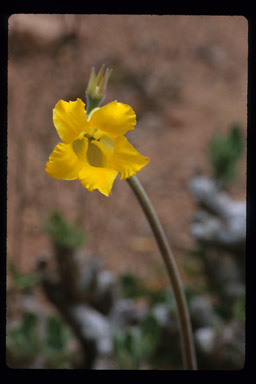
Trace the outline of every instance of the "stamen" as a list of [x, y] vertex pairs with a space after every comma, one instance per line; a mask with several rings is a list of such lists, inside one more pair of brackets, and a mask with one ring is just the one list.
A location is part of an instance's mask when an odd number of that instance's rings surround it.
[[[95, 137], [92, 135], [87, 134], [89, 133], [84, 133], [84, 137], [86, 137], [90, 143], [93, 139], [94, 140], [99, 141], [100, 139], [93, 138]], [[97, 131], [95, 130], [93, 133], [94, 133]]]

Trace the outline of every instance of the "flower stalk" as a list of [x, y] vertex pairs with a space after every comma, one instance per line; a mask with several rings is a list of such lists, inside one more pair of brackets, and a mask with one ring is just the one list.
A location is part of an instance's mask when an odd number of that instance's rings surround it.
[[[189, 313], [181, 280], [177, 266], [168, 241], [162, 226], [156, 213], [143, 187], [136, 176], [134, 175], [126, 179], [137, 198], [151, 227], [153, 233], [157, 243], [167, 271], [172, 287], [176, 303], [182, 343], [182, 352], [184, 368], [187, 370], [196, 370], [197, 367], [194, 344]], [[107, 69], [103, 76], [104, 66], [103, 65], [96, 77], [94, 67], [92, 70], [88, 85], [86, 92], [87, 102], [87, 114], [100, 105], [105, 96], [108, 80], [112, 70]]]
[[56, 145], [46, 164], [46, 171], [49, 176], [63, 180], [72, 180], [79, 179], [82, 185], [90, 191], [97, 189], [104, 195], [109, 196], [116, 176], [120, 172], [122, 180], [126, 179], [137, 198], [144, 212], [153, 232], [169, 276], [176, 302], [181, 335], [184, 368], [188, 370], [197, 370], [195, 352], [189, 314], [182, 284], [176, 264], [166, 236], [156, 213], [144, 189], [135, 174], [149, 162], [149, 158], [143, 156], [132, 146], [124, 135], [128, 131], [134, 129], [136, 122], [136, 115], [130, 106], [116, 101], [99, 108], [105, 96], [107, 84], [111, 71], [102, 66], [97, 76], [93, 67], [86, 92], [87, 104], [87, 110], [81, 99], [77, 99], [74, 103], [61, 100], [57, 103], [53, 111], [53, 122], [62, 142]]
[[[181, 280], [177, 266], [168, 241], [162, 226], [156, 213], [144, 189], [136, 176], [134, 175], [126, 179], [137, 198], [151, 227], [153, 233], [157, 243], [167, 271], [172, 287], [176, 303], [181, 336], [182, 352], [184, 368], [187, 370], [196, 370], [197, 367], [194, 344], [189, 313]], [[87, 102], [87, 115], [95, 108], [99, 107], [105, 96], [107, 84], [111, 72], [108, 68], [103, 76], [104, 66], [102, 66], [96, 77], [94, 67], [92, 70], [88, 85], [86, 92]]]
[[126, 180], [135, 194], [147, 218], [153, 232], [169, 276], [176, 302], [182, 343], [183, 362], [185, 370], [196, 370], [197, 366], [193, 338], [189, 314], [183, 289], [181, 280], [176, 263], [166, 236], [158, 217], [145, 191], [137, 177], [135, 175]]

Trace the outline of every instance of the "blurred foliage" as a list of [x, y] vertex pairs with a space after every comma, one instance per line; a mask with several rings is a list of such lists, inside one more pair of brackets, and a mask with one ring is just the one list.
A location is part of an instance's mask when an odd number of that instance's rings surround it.
[[35, 355], [39, 352], [40, 348], [40, 341], [38, 333], [38, 319], [37, 315], [31, 312], [25, 312], [19, 324], [11, 329], [7, 329], [7, 338], [6, 342], [8, 359], [7, 363], [13, 362], [19, 367], [22, 362], [26, 363], [33, 360]]
[[23, 313], [21, 319], [18, 324], [7, 329], [7, 338], [6, 342], [7, 352], [7, 364], [13, 368], [27, 368], [29, 364], [34, 364], [37, 358], [44, 360], [44, 368], [55, 368], [59, 369], [64, 368], [72, 368], [72, 359], [71, 354], [68, 349], [68, 343], [71, 338], [71, 334], [69, 330], [58, 317], [52, 315], [46, 318], [45, 331], [42, 330], [42, 323], [38, 315], [29, 311]]
[[189, 278], [189, 281], [185, 290], [187, 300], [189, 301], [192, 297], [198, 294], [211, 295], [214, 291], [213, 287], [209, 284], [209, 280], [205, 268], [203, 260], [204, 260], [206, 251], [205, 247], [198, 243], [194, 248], [188, 249], [186, 253], [186, 257], [185, 261], [183, 265], [184, 270]]
[[113, 355], [117, 363], [119, 369], [130, 370], [139, 369], [141, 362], [141, 357], [142, 359], [140, 348], [140, 334], [138, 328], [131, 328], [124, 331], [116, 331], [113, 336]]
[[125, 273], [120, 276], [120, 281], [119, 279], [121, 289], [121, 293], [124, 298], [132, 298], [132, 299], [140, 297], [145, 295], [148, 291], [145, 285], [141, 279], [129, 273]]
[[157, 289], [159, 290], [149, 288], [143, 281], [142, 279], [130, 273], [125, 273], [120, 276], [119, 281], [120, 288], [122, 297], [126, 298], [135, 299], [143, 297], [143, 298], [147, 299], [150, 306], [160, 303], [164, 303], [171, 311], [174, 310], [175, 312], [175, 303], [172, 291], [164, 289]]
[[223, 187], [227, 187], [234, 180], [237, 175], [237, 169], [238, 161], [244, 153], [245, 147], [245, 139], [244, 139], [241, 127], [239, 124], [234, 123], [230, 128], [229, 133], [225, 136], [218, 134], [214, 134], [209, 143], [208, 152], [209, 160], [213, 170], [213, 175], [216, 179]]
[[55, 353], [55, 352], [64, 348], [68, 340], [70, 335], [66, 328], [63, 327], [61, 322], [59, 318], [55, 316], [49, 316], [47, 319], [46, 325], [47, 335], [46, 344], [48, 348], [49, 352], [49, 354]]
[[75, 249], [80, 247], [84, 244], [85, 240], [85, 236], [81, 228], [80, 222], [78, 220], [71, 224], [67, 223], [62, 214], [56, 211], [52, 213], [48, 221], [43, 228], [45, 232], [49, 235], [53, 242], [57, 246], [69, 249]]
[[160, 337], [161, 328], [159, 323], [155, 316], [150, 312], [149, 313], [146, 317], [142, 322], [140, 327], [141, 335], [141, 343], [142, 357], [143, 355], [145, 360], [151, 360], [152, 357], [159, 343]]
[[47, 318], [46, 325], [46, 341], [44, 345], [45, 354], [47, 362], [47, 366], [50, 368], [72, 368], [72, 360], [69, 352], [67, 348], [69, 342], [72, 336], [70, 331], [58, 317], [52, 315]]
[[113, 336], [113, 355], [116, 360], [119, 369], [131, 370], [140, 369], [142, 364], [149, 364], [158, 345], [160, 334], [160, 326], [156, 318], [151, 313], [150, 312], [138, 327], [131, 327], [123, 331], [120, 330], [115, 332]]
[[234, 317], [238, 319], [242, 322], [245, 323], [246, 312], [245, 307], [246, 309], [246, 297], [245, 293], [244, 293], [239, 300], [235, 305], [233, 310], [234, 314], [233, 312]]
[[12, 285], [13, 283], [13, 288], [17, 291], [25, 290], [28, 291], [40, 282], [41, 278], [40, 274], [35, 272], [33, 273], [29, 273], [25, 274], [20, 272], [18, 268], [13, 262], [9, 261], [8, 266], [8, 270], [10, 278], [11, 276]]
[[[32, 367], [38, 363], [40, 367], [47, 368], [72, 368], [73, 360], [70, 352], [68, 348], [68, 343], [73, 337], [69, 329], [59, 317], [55, 315], [51, 315], [45, 318], [41, 318], [39, 314], [29, 310], [24, 310], [18, 318], [11, 324], [7, 321], [6, 348], [7, 364], [13, 368], [25, 368]], [[8, 266], [9, 275], [11, 279], [11, 285], [9, 288], [9, 295], [17, 295], [19, 293], [32, 296], [35, 288], [41, 280], [41, 274], [36, 272], [23, 274], [10, 260]]]
[[158, 319], [154, 314], [153, 309], [155, 305], [162, 304], [174, 315], [176, 306], [172, 291], [171, 290], [161, 289], [157, 290], [149, 288], [140, 278], [130, 273], [127, 273], [120, 276], [119, 284], [120, 284], [122, 297], [123, 297], [135, 300], [141, 298], [143, 298], [147, 300], [149, 307], [148, 311], [145, 317], [137, 326], [130, 327], [124, 330], [119, 330], [114, 333], [113, 338], [113, 355], [118, 365], [119, 369], [140, 369], [143, 364], [147, 366], [154, 366], [156, 361], [161, 364], [161, 357], [158, 362], [156, 358], [157, 351], [161, 337], [161, 326]]

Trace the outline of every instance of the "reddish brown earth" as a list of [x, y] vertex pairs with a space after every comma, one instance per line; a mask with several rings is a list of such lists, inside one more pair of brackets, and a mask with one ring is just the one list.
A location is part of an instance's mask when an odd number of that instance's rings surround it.
[[[8, 258], [14, 260], [23, 271], [34, 270], [40, 252], [50, 250], [50, 242], [41, 229], [41, 224], [53, 210], [58, 209], [70, 220], [80, 217], [89, 240], [84, 248], [88, 256], [95, 254], [101, 257], [104, 265], [115, 273], [132, 272], [150, 280], [156, 284], [166, 283], [166, 275], [148, 224], [127, 183], [119, 178], [115, 181], [111, 197], [107, 198], [96, 191], [90, 193], [82, 187], [79, 181], [61, 181], [48, 177], [44, 169], [50, 153], [59, 140], [52, 122], [52, 110], [58, 99], [71, 100], [83, 98], [92, 65], [98, 70], [102, 63], [113, 69], [105, 103], [115, 100], [130, 104], [137, 114], [137, 127], [126, 136], [143, 155], [150, 157], [151, 161], [138, 175], [150, 197], [167, 233], [175, 255], [180, 266], [189, 261], [187, 251], [195, 246], [189, 232], [190, 221], [197, 206], [187, 190], [187, 183], [198, 169], [210, 176], [210, 168], [207, 162], [207, 144], [214, 131], [226, 132], [234, 121], [242, 125], [246, 136], [247, 112], [247, 21], [242, 17], [220, 16], [152, 16], [117, 15], [14, 15], [9, 20], [8, 105]], [[232, 197], [244, 200], [246, 191], [246, 157], [241, 162], [239, 175], [231, 190]], [[182, 276], [186, 278], [181, 267]]]

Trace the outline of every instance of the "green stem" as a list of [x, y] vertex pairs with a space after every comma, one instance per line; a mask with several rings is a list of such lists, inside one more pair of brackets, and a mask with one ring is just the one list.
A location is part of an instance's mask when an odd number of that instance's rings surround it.
[[87, 109], [86, 107], [87, 117], [93, 109], [99, 107], [103, 99], [104, 98], [95, 98], [87, 97]]
[[196, 370], [197, 366], [194, 345], [192, 332], [189, 314], [181, 280], [175, 260], [169, 245], [168, 241], [161, 224], [155, 211], [144, 189], [135, 175], [126, 180], [129, 184], [136, 196], [149, 222], [159, 248], [169, 276], [173, 290], [176, 302], [182, 342], [183, 362], [185, 370]]

